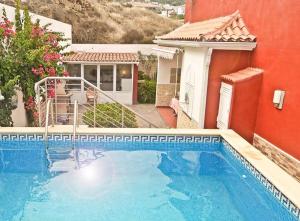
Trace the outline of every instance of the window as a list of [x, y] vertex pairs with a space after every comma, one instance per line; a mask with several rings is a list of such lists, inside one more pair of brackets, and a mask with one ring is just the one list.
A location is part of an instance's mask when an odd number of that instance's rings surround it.
[[[69, 73], [71, 78], [72, 77], [81, 77], [81, 64], [65, 64], [65, 68]], [[73, 89], [80, 89], [81, 87], [80, 81], [76, 80], [69, 80], [68, 84], [68, 88]]]
[[84, 65], [84, 78], [91, 83], [96, 86], [97, 86], [97, 65]]
[[116, 86], [116, 90], [119, 91], [131, 91], [132, 89], [132, 74], [131, 65], [129, 64], [118, 64], [117, 67], [117, 73]]
[[170, 77], [170, 83], [176, 83], [176, 69], [177, 71], [177, 83], [180, 83], [181, 75], [181, 68], [171, 68]]
[[101, 65], [100, 68], [100, 86], [101, 90], [106, 91], [113, 91], [113, 84], [114, 78], [113, 74], [114, 70], [114, 66], [112, 65]]

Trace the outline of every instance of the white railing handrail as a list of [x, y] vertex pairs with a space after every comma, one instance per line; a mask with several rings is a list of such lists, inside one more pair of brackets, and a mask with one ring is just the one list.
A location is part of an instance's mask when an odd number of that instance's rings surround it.
[[155, 128], [157, 128], [157, 126], [148, 120], [140, 114], [135, 111], [131, 108], [123, 104], [116, 100], [105, 92], [94, 85], [83, 78], [81, 77], [47, 77], [35, 83], [35, 91], [37, 94], [38, 88], [40, 85], [48, 80], [77, 80], [82, 81], [88, 85], [95, 90], [103, 94], [110, 99], [115, 102], [119, 104], [123, 107], [129, 110], [137, 116], [146, 122], [151, 126]]
[[74, 113], [73, 128], [73, 141], [75, 141], [77, 123], [78, 115], [78, 103], [76, 99], [74, 102]]
[[[49, 117], [49, 111], [51, 111], [51, 124], [53, 128], [54, 124], [54, 120], [53, 111], [52, 100], [50, 100], [52, 99], [48, 100], [46, 109], [46, 113], [45, 128], [44, 140], [47, 142], [48, 140], [48, 133]], [[50, 108], [51, 106], [51, 110]]]

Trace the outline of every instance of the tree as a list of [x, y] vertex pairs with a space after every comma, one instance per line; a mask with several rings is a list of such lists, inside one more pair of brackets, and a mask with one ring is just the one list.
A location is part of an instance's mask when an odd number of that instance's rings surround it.
[[[34, 84], [43, 78], [49, 76], [54, 76], [69, 75], [64, 70], [61, 60], [62, 52], [66, 46], [62, 47], [60, 43], [65, 40], [63, 34], [61, 33], [52, 32], [48, 29], [49, 25], [41, 26], [39, 21], [34, 22], [33, 23], [29, 14], [27, 5], [25, 5], [23, 9], [24, 11], [22, 19], [21, 13], [22, 5], [20, 0], [16, 0], [15, 24], [9, 21], [4, 10], [0, 22], [0, 73], [1, 91], [5, 88], [7, 84], [10, 86], [10, 90], [14, 91], [14, 85], [18, 84], [20, 87], [23, 93], [28, 121], [32, 126], [34, 123], [34, 119], [38, 118], [35, 102], [35, 97]], [[12, 126], [11, 116], [11, 106], [10, 104], [13, 93], [8, 92], [4, 94], [6, 99], [0, 103], [0, 115], [10, 120], [5, 123], [1, 124], [1, 126]]]
[[157, 60], [156, 56], [154, 55], [143, 55], [139, 50], [138, 54], [141, 67], [142, 70], [144, 70], [145, 74], [150, 77], [150, 78], [154, 80], [156, 77]]

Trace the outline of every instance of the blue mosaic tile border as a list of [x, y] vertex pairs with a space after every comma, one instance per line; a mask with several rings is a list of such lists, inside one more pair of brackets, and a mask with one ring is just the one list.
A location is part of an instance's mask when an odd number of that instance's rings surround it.
[[0, 141], [40, 141], [44, 140], [44, 136], [40, 134], [0, 134]]
[[282, 193], [275, 185], [260, 172], [245, 158], [232, 147], [228, 142], [223, 139], [222, 138], [222, 142], [225, 148], [227, 148], [242, 165], [252, 174], [253, 174], [256, 179], [273, 195], [274, 195], [277, 200], [289, 211], [296, 217], [296, 219], [300, 221], [300, 209]]
[[99, 142], [168, 142], [175, 143], [173, 142], [180, 143], [189, 143], [193, 142], [200, 143], [220, 143], [221, 141], [221, 137], [219, 136], [192, 136], [186, 135], [188, 136], [178, 135], [79, 135], [77, 138], [78, 141], [85, 142], [85, 141], [92, 142], [94, 141]]
[[[84, 133], [80, 135], [76, 135], [76, 141], [85, 142], [156, 142], [187, 143], [191, 142], [202, 143], [221, 143], [221, 137], [214, 135], [205, 135], [201, 136], [195, 135], [139, 135], [128, 135], [92, 134], [85, 135]], [[0, 134], [0, 141], [44, 141], [44, 136], [40, 134]], [[49, 141], [72, 141], [72, 134], [53, 134], [48, 136]]]

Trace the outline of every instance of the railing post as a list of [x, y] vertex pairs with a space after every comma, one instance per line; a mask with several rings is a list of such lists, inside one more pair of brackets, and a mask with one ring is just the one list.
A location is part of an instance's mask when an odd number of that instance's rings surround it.
[[57, 81], [55, 78], [54, 82], [55, 80], [54, 86], [55, 100], [55, 122], [57, 125], [57, 92], [56, 94], [57, 88]]
[[124, 107], [122, 105], [122, 117], [121, 115], [122, 119], [122, 128], [124, 128]]
[[73, 120], [74, 118], [73, 123], [73, 141], [75, 141], [77, 122], [77, 118], [78, 112], [77, 114], [78, 108], [78, 104], [76, 99], [74, 102], [74, 115]]
[[41, 105], [40, 92], [40, 88], [38, 85], [37, 92], [37, 96], [38, 106], [39, 120], [39, 127], [41, 127], [41, 120], [42, 122], [41, 116], [42, 118], [41, 113]]
[[51, 102], [51, 120], [52, 124], [51, 122], [52, 127], [54, 127], [54, 113], [53, 106], [53, 102]]
[[96, 125], [96, 92], [94, 87], [94, 98], [93, 102], [94, 108], [94, 120], [93, 118], [94, 122], [94, 129]]
[[45, 104], [49, 103], [48, 102], [48, 80], [46, 80], [45, 83]]

